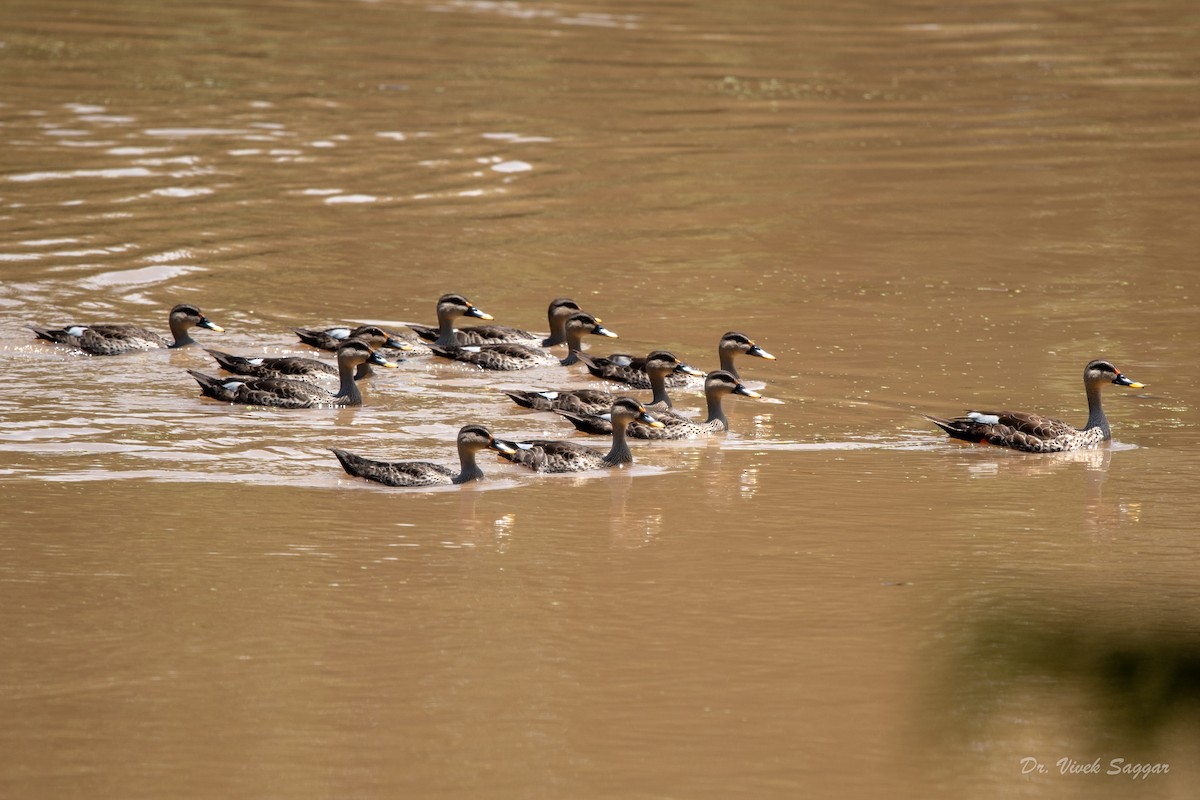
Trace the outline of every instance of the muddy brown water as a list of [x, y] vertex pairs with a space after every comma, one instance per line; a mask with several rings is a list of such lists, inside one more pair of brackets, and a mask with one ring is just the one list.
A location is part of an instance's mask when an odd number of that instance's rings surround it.
[[[1187, 796], [1196, 786], [1197, 542], [1197, 353], [1200, 21], [1190, 3], [765, 3], [283, 2], [209, 3], [14, 1], [0, 37], [0, 550], [0, 793], [7, 797], [1072, 797]], [[35, 341], [25, 325], [114, 320], [163, 328], [172, 303], [194, 302], [227, 331], [196, 338], [228, 353], [307, 353], [289, 327], [433, 320], [436, 296], [461, 290], [502, 323], [543, 330], [548, 299], [572, 295], [622, 338], [589, 343], [593, 352], [666, 349], [709, 369], [722, 332], [742, 329], [779, 359], [741, 361], [742, 376], [765, 397], [730, 401], [731, 433], [700, 443], [635, 443], [636, 465], [610, 474], [541, 478], [486, 458], [487, 482], [460, 488], [395, 491], [344, 476], [328, 446], [384, 457], [453, 460], [453, 432], [476, 420], [509, 437], [579, 436], [551, 417], [514, 408], [496, 388], [595, 386], [578, 366], [489, 375], [420, 355], [366, 382], [362, 409], [291, 411], [230, 407], [201, 398], [184, 368], [214, 369], [200, 348], [93, 359]], [[1147, 388], [1105, 392], [1115, 441], [1096, 451], [1042, 457], [946, 442], [922, 417], [986, 404], [1025, 407], [1083, 422], [1082, 365], [1103, 355]], [[1143, 779], [1105, 774], [1113, 762], [1170, 766]], [[679, 407], [700, 413], [697, 393], [677, 392]], [[1100, 757], [1102, 774], [1071, 773]]]

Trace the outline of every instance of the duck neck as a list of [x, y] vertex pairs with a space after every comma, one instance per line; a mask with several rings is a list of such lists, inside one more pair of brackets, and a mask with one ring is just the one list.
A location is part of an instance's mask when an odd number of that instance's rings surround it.
[[440, 309], [438, 310], [439, 334], [435, 342], [436, 346], [447, 347], [458, 345], [454, 327], [455, 315], [445, 313]]
[[452, 479], [452, 483], [457, 484], [461, 484], [480, 479], [484, 477], [484, 473], [476, 462], [476, 451], [472, 449], [460, 445], [458, 449], [461, 469], [459, 474]]
[[718, 423], [724, 431], [728, 429], [728, 421], [722, 407], [723, 394], [718, 391], [714, 391], [710, 389], [706, 389], [707, 418], [706, 423]]
[[567, 366], [580, 362], [579, 354], [582, 348], [582, 334], [574, 333], [568, 331], [566, 334], [566, 341], [568, 348], [568, 352], [565, 358], [560, 361], [560, 365]]
[[1103, 437], [1106, 441], [1111, 438], [1111, 430], [1102, 407], [1100, 384], [1087, 383], [1086, 387], [1089, 411], [1089, 416], [1084, 431], [1099, 427], [1103, 433]]
[[173, 337], [173, 341], [168, 347], [172, 349], [187, 346], [196, 342], [190, 335], [190, 325], [185, 321], [178, 321], [172, 318], [170, 321], [170, 329]]
[[653, 395], [648, 405], [656, 405], [668, 409], [672, 408], [672, 402], [667, 392], [666, 385], [666, 380], [667, 374], [654, 370], [647, 370], [649, 380]]
[[727, 350], [723, 348], [719, 348], [719, 353], [720, 369], [729, 372], [735, 379], [740, 380], [740, 376], [734, 364], [734, 358], [735, 352], [731, 350]]
[[355, 371], [357, 364], [344, 360], [339, 360], [339, 389], [334, 398], [342, 405], [355, 406], [362, 404], [362, 395], [355, 381]]
[[550, 334], [547, 338], [543, 340], [542, 345], [547, 347], [562, 344], [566, 341], [566, 317], [561, 314], [556, 314], [553, 310], [548, 313], [548, 323]]
[[633, 459], [632, 453], [628, 445], [626, 433], [629, 421], [621, 422], [614, 420], [612, 426], [613, 443], [609, 453], [604, 457], [604, 461], [610, 466], [618, 466], [631, 463]]

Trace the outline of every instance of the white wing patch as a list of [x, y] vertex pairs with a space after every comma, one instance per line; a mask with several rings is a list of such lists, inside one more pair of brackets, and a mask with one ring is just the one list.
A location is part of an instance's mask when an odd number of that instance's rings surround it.
[[967, 414], [968, 418], [980, 424], [998, 424], [1000, 420], [999, 416], [980, 413], [972, 411]]

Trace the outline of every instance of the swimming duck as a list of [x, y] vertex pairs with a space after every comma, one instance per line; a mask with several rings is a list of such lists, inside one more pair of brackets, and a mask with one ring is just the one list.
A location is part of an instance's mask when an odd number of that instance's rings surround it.
[[374, 325], [363, 325], [352, 328], [348, 326], [338, 326], [322, 329], [292, 328], [303, 343], [322, 350], [335, 351], [347, 340], [353, 338], [362, 340], [374, 349], [385, 348], [404, 350], [414, 349], [410, 344]]
[[560, 360], [548, 351], [516, 343], [498, 343], [462, 346], [453, 345], [444, 347], [437, 344], [429, 345], [433, 354], [448, 359], [474, 364], [484, 369], [510, 371], [558, 363], [565, 366], [575, 363], [580, 359], [583, 335], [592, 334], [617, 338], [617, 334], [605, 328], [591, 315], [585, 312], [577, 312], [570, 317], [566, 324], [567, 356]]
[[607, 453], [569, 441], [557, 440], [536, 440], [512, 443], [514, 452], [510, 453], [500, 452], [501, 457], [539, 472], [548, 473], [576, 472], [620, 466], [631, 463], [633, 458], [626, 439], [626, 430], [633, 421], [638, 420], [650, 426], [662, 426], [660, 422], [650, 415], [642, 404], [632, 398], [620, 397], [613, 402], [609, 413], [612, 421], [613, 441], [611, 449]]
[[[673, 440], [703, 438], [729, 429], [728, 421], [722, 407], [722, 401], [725, 396], [735, 394], [753, 398], [762, 397], [759, 393], [749, 389], [726, 370], [716, 370], [706, 375], [704, 384], [708, 418], [703, 422], [697, 422], [671, 410], [656, 412], [656, 417], [662, 426], [648, 426], [634, 422], [628, 428], [628, 435], [640, 439]], [[611, 433], [613, 427], [608, 415], [589, 415], [559, 409], [558, 413], [572, 423], [578, 430], [588, 433], [606, 435]]]
[[[317, 379], [336, 376], [338, 371], [336, 366], [316, 359], [294, 356], [270, 357], [244, 357], [206, 348], [204, 350], [225, 370], [233, 374], [257, 377], [284, 377], [302, 380]], [[373, 374], [369, 361], [358, 365], [355, 375], [355, 380], [361, 380]], [[406, 342], [400, 342], [400, 350], [413, 350], [412, 346]]]
[[[623, 383], [635, 388], [652, 388], [645, 367], [646, 359], [626, 354], [612, 354], [607, 357], [586, 356], [580, 359], [594, 376]], [[733, 366], [734, 358], [743, 353], [772, 360], [776, 358], [760, 348], [744, 334], [731, 330], [720, 339], [718, 347], [721, 369], [739, 378]], [[688, 374], [678, 372], [668, 376], [666, 386], [673, 388], [687, 386], [691, 381]]]
[[[551, 410], [568, 411], [583, 415], [596, 416], [604, 413], [610, 408], [613, 397], [612, 393], [602, 390], [583, 388], [584, 389], [552, 391], [500, 390], [522, 407], [545, 411]], [[659, 350], [650, 353], [646, 359], [646, 370], [653, 393], [652, 399], [644, 405], [651, 410], [666, 410], [672, 408], [672, 402], [666, 390], [666, 376], [676, 372], [698, 376], [704, 374], [679, 360], [675, 355], [667, 351]]]
[[[447, 324], [443, 315], [443, 302], [450, 300], [445, 307], [454, 340], [448, 343], [461, 346], [497, 343], [515, 343], [530, 344], [537, 343], [539, 336], [528, 331], [508, 326], [496, 325], [479, 325], [464, 329], [453, 329], [453, 319], [470, 312], [459, 312], [465, 299], [458, 295], [445, 295], [438, 302], [440, 327], [409, 325], [422, 339], [441, 344], [442, 327]], [[550, 335], [540, 342], [540, 346], [547, 347], [566, 343], [565, 325], [570, 316], [582, 310], [575, 301], [569, 298], [556, 298], [550, 302], [547, 313]]]
[[176, 304], [169, 313], [169, 325], [174, 341], [169, 341], [157, 333], [142, 327], [130, 324], [104, 324], [90, 325], [74, 324], [55, 329], [30, 326], [39, 339], [72, 346], [92, 355], [116, 355], [128, 352], [164, 348], [179, 348], [196, 342], [190, 335], [190, 327], [201, 327], [218, 332], [223, 332], [223, 328], [210, 321], [194, 304]]
[[240, 376], [225, 378], [213, 377], [191, 369], [187, 370], [199, 384], [203, 395], [227, 402], [283, 408], [304, 408], [322, 406], [362, 406], [362, 395], [355, 382], [354, 371], [361, 363], [368, 362], [390, 368], [398, 367], [359, 339], [350, 339], [337, 350], [339, 389], [335, 394], [306, 381], [283, 377], [252, 377]]
[[447, 484], [461, 484], [481, 479], [485, 476], [476, 462], [476, 453], [489, 448], [502, 453], [510, 453], [514, 449], [506, 443], [496, 440], [486, 427], [472, 424], [462, 427], [457, 436], [457, 447], [460, 463], [458, 474], [449, 466], [425, 461], [398, 461], [392, 462], [372, 460], [338, 448], [331, 448], [346, 473], [390, 486], [405, 487]]
[[[484, 312], [460, 294], [448, 293], [440, 297], [437, 302], [436, 311], [439, 325], [435, 328], [413, 324], [406, 325], [422, 338], [442, 347], [449, 347], [464, 344], [483, 344], [483, 341], [464, 342], [459, 339], [460, 332], [454, 328], [454, 321], [461, 317], [468, 317], [492, 321], [493, 316]], [[519, 340], [533, 340], [537, 338], [534, 334], [516, 329], [507, 329], [523, 334]]]
[[1030, 452], [1058, 452], [1091, 447], [1111, 438], [1111, 430], [1101, 405], [1101, 389], [1108, 383], [1140, 389], [1145, 385], [1135, 382], [1124, 375], [1110, 362], [1100, 359], [1087, 363], [1084, 372], [1084, 382], [1090, 415], [1082, 430], [1060, 420], [1027, 412], [993, 411], [969, 411], [967, 416], [949, 419], [925, 415], [953, 438], [974, 442], [992, 444]]

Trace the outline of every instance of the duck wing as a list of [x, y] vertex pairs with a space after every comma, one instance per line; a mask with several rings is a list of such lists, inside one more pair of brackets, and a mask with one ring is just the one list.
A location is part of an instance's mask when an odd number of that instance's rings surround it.
[[248, 357], [238, 356], [206, 348], [205, 350], [224, 370], [239, 375], [262, 377], [295, 376], [313, 376], [337, 375], [337, 369], [333, 366], [315, 359], [291, 356], [285, 357]]
[[470, 363], [485, 369], [504, 371], [518, 370], [555, 363], [559, 360], [547, 351], [515, 343], [495, 343], [491, 344], [443, 347], [435, 345], [429, 346], [434, 355], [466, 363]]
[[87, 352], [97, 355], [111, 355], [138, 350], [148, 350], [168, 347], [170, 342], [159, 334], [139, 326], [118, 324], [101, 324], [87, 327], [78, 337], [80, 347]]
[[305, 408], [321, 405], [332, 405], [336, 402], [333, 394], [309, 383], [282, 377], [250, 377], [242, 376], [223, 378], [211, 376], [189, 369], [188, 371], [200, 386], [203, 395], [226, 402], [282, 408]]
[[570, 411], [580, 414], [599, 414], [611, 407], [613, 396], [610, 392], [593, 389], [563, 390], [558, 391], [514, 390], [502, 390], [501, 391], [522, 407], [545, 411], [555, 410]]
[[292, 378], [278, 377], [265, 377], [246, 380], [237, 391], [235, 402], [247, 404], [284, 408], [305, 408], [320, 405], [334, 405], [336, 402], [333, 394], [312, 384]]
[[338, 448], [330, 448], [348, 474], [392, 486], [402, 487], [447, 484], [452, 482], [454, 471], [448, 467], [433, 462], [421, 461], [401, 461], [391, 462], [369, 459]]
[[[517, 343], [540, 342], [542, 337], [529, 331], [508, 326], [496, 325], [480, 325], [455, 330], [456, 344], [460, 346], [502, 343]], [[431, 342], [437, 340], [440, 332], [438, 327], [411, 324], [407, 326], [422, 339]]]
[[[648, 440], [672, 440], [696, 438], [700, 435], [701, 427], [686, 417], [672, 410], [659, 410], [654, 412], [654, 418], [663, 423], [663, 427], [653, 427], [636, 421], [631, 423], [627, 429], [627, 434], [632, 438]], [[603, 415], [595, 414], [583, 414], [563, 410], [553, 409], [581, 432], [598, 435], [612, 435], [611, 421]]]
[[533, 440], [524, 442], [514, 443], [514, 453], [498, 452], [501, 457], [539, 472], [576, 472], [605, 467], [604, 454], [594, 449], [572, 442], [560, 440]]

